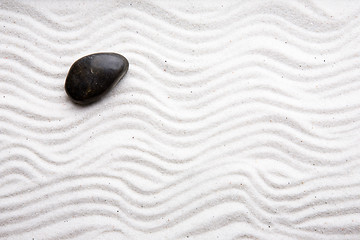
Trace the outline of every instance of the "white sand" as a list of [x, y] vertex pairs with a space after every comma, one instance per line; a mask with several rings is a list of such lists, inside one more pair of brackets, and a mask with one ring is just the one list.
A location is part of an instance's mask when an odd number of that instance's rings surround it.
[[[240, 1], [116, 1], [9, 1], [0, 2], [0, 51], [0, 239], [290, 239], [360, 239], [360, 18], [360, 1]], [[84, 55], [112, 50], [126, 56], [131, 64], [128, 74], [104, 99], [88, 107], [79, 107], [70, 102], [63, 87], [67, 71], [73, 62]]]

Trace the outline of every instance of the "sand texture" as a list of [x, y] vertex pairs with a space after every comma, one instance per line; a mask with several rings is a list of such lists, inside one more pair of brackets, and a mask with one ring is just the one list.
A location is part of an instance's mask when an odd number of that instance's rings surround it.
[[[46, 1], [2, 1], [0, 7], [0, 240], [113, 239], [170, 239], [235, 239], [360, 239], [360, 18], [360, 1], [187, 1]], [[64, 90], [64, 82], [70, 66], [78, 58], [96, 52], [117, 52], [128, 58], [131, 67], [124, 79], [101, 101], [86, 107], [77, 106], [70, 101]]]

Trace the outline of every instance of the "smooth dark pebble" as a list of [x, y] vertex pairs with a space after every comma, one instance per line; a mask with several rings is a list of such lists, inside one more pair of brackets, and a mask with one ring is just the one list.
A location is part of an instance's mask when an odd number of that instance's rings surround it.
[[68, 73], [65, 83], [65, 90], [72, 101], [78, 104], [88, 104], [97, 101], [103, 96], [114, 86], [121, 80], [128, 70], [129, 66], [128, 60], [122, 55], [115, 53], [96, 53], [81, 58], [72, 65]]

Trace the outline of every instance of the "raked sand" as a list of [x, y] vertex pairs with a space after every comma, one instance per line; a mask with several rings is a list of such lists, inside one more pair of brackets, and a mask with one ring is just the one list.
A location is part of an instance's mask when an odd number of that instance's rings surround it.
[[[354, 1], [155, 1], [9, 1], [0, 1], [0, 239], [20, 240], [95, 239], [303, 239], [360, 239], [360, 1]], [[66, 96], [64, 83], [68, 69], [75, 60], [87, 54], [109, 51], [123, 54], [130, 61], [130, 69], [125, 78], [101, 101], [86, 107], [75, 106]]]

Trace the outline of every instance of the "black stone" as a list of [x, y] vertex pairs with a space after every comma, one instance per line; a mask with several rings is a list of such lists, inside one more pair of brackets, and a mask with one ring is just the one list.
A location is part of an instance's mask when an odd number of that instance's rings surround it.
[[73, 102], [80, 104], [88, 104], [97, 101], [103, 96], [114, 86], [121, 80], [128, 70], [129, 63], [125, 57], [119, 54], [113, 53], [96, 53], [81, 58], [74, 63], [69, 70], [65, 83], [65, 91]]

